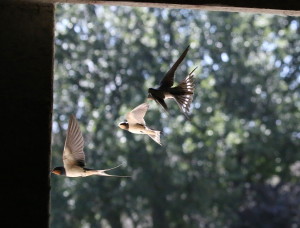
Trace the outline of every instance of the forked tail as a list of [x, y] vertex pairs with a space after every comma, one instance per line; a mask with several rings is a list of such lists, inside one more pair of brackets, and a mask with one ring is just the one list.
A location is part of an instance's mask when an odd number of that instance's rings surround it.
[[196, 67], [178, 86], [171, 88], [171, 93], [174, 97], [180, 108], [186, 117], [188, 118], [188, 113], [193, 99], [194, 91], [194, 76], [193, 72], [198, 68]]
[[101, 170], [97, 170], [97, 175], [103, 176], [118, 177], [132, 177], [130, 176], [123, 176], [115, 175], [107, 174], [106, 171], [112, 170], [117, 168], [121, 166], [123, 164], [121, 164], [117, 166], [109, 169]]
[[160, 140], [160, 136], [161, 132], [159, 131], [154, 131], [154, 130], [152, 131], [156, 134], [148, 134], [149, 138], [150, 137], [156, 142], [160, 145], [162, 145]]

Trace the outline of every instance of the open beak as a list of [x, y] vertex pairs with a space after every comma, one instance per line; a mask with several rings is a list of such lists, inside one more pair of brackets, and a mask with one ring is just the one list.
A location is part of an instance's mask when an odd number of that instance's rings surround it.
[[119, 125], [119, 128], [123, 129], [127, 129], [126, 128], [125, 124], [121, 123], [119, 123], [118, 127]]
[[147, 99], [152, 100], [153, 100], [153, 97], [151, 93], [148, 93], [148, 95]]
[[51, 173], [58, 175], [60, 175], [60, 172], [57, 170], [52, 170]]

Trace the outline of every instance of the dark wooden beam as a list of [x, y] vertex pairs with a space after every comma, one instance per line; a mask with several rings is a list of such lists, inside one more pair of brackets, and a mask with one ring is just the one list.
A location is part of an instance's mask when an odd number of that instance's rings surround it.
[[263, 13], [296, 16], [300, 16], [300, 1], [290, 0], [283, 1], [277, 0], [270, 1], [266, 0], [153, 0], [151, 1], [143, 0], [130, 1], [116, 0], [63, 0], [17, 0], [20, 1], [24, 1], [52, 3], [74, 3], [91, 4], [114, 5], [118, 5], [140, 7], [146, 7], [169, 8], [182, 8], [203, 10], [212, 11], [244, 12], [255, 13]]
[[1, 206], [2, 210], [1, 221], [1, 227], [22, 227], [26, 226], [44, 228], [48, 227], [49, 207], [49, 194], [50, 190], [49, 179], [49, 168], [51, 145], [51, 132], [52, 104], [53, 52], [54, 4], [35, 4], [0, 4], [0, 26], [1, 30], [0, 37], [0, 75], [1, 141]]

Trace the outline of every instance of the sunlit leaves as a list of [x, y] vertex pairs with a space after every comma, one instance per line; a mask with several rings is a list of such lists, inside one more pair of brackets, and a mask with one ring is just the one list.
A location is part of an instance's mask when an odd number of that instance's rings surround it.
[[[112, 172], [124, 175], [132, 175], [132, 179], [114, 179], [95, 177], [80, 179], [52, 177], [52, 227], [118, 227], [130, 224], [134, 227], [168, 227], [241, 227], [254, 221], [243, 213], [266, 213], [258, 205], [263, 202], [264, 207], [273, 210], [273, 204], [259, 197], [273, 191], [278, 198], [293, 202], [299, 176], [300, 146], [299, 44], [299, 22], [297, 18], [247, 14], [196, 11], [180, 9], [133, 8], [127, 7], [59, 4], [57, 7], [55, 77], [53, 140], [53, 166], [60, 163], [69, 115], [76, 114], [84, 134], [88, 168], [109, 168], [123, 162], [125, 166]], [[175, 101], [169, 99], [170, 114], [163, 112], [156, 103], [149, 101], [150, 108], [145, 117], [149, 127], [163, 131], [162, 139], [163, 147], [158, 146], [148, 136], [132, 134], [118, 129], [117, 124], [124, 120], [126, 113], [146, 100], [148, 88], [156, 85], [189, 43], [190, 51], [176, 73], [175, 81], [179, 82], [196, 66], [196, 88], [189, 122], [181, 113]], [[279, 186], [283, 183], [289, 187], [290, 197]], [[287, 205], [280, 201], [276, 201], [277, 205]], [[271, 222], [261, 219], [259, 224]], [[276, 220], [269, 227], [276, 227]], [[281, 222], [286, 218], [278, 216]]]

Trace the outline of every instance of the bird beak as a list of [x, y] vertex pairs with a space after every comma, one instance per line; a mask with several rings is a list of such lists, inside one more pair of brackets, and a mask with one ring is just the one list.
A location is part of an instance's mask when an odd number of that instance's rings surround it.
[[124, 129], [126, 129], [126, 127], [123, 123], [119, 123], [118, 127], [119, 125], [119, 128]]
[[151, 93], [148, 93], [148, 95], [147, 99], [152, 100], [153, 100], [153, 97]]
[[60, 175], [60, 172], [57, 170], [52, 170], [51, 173], [53, 173], [57, 175]]

